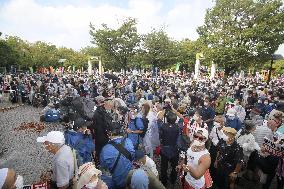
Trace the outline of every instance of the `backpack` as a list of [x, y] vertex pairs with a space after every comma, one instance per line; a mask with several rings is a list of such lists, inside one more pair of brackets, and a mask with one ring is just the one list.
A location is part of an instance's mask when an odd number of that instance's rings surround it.
[[72, 151], [75, 151], [75, 154], [78, 167], [79, 167], [85, 163], [90, 162], [93, 160], [92, 153], [95, 149], [95, 145], [91, 137], [84, 137], [82, 138], [80, 134], [76, 132], [67, 130], [67, 131], [64, 132], [65, 140], [65, 144], [71, 147]]
[[[139, 134], [140, 137], [144, 138], [146, 134], [148, 128], [149, 120], [145, 117], [140, 118], [142, 119], [143, 125], [143, 131], [142, 129], [143, 132]], [[134, 123], [136, 130], [138, 128], [136, 124], [136, 119], [137, 119], [136, 117]]]
[[53, 109], [49, 109], [45, 114], [44, 116], [44, 120], [47, 122], [54, 122], [59, 120], [60, 119], [60, 115], [58, 110]]
[[119, 153], [118, 156], [117, 156], [114, 164], [110, 171], [110, 173], [114, 173], [115, 170], [117, 166], [119, 160], [122, 154], [124, 156], [131, 162], [133, 161], [133, 159], [130, 152], [124, 147], [125, 142], [126, 138], [123, 138], [121, 142], [122, 143], [115, 143], [114, 141], [110, 141], [108, 144], [112, 145], [114, 147], [118, 150]]

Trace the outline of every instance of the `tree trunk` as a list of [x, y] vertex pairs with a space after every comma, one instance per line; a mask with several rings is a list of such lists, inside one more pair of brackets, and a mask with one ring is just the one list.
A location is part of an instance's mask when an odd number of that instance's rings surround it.
[[272, 70], [273, 62], [273, 58], [271, 58], [271, 64], [270, 65], [268, 77], [267, 83], [268, 85], [271, 79]]

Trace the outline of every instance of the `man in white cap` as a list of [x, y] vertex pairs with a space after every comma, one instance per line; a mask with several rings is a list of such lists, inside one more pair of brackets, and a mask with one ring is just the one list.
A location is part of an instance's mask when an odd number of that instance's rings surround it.
[[0, 189], [22, 189], [23, 187], [23, 177], [19, 175], [17, 177], [15, 171], [12, 169], [7, 168], [3, 168], [1, 169], [0, 170]]
[[43, 143], [46, 150], [51, 153], [55, 155], [54, 156], [52, 164], [52, 179], [51, 177], [53, 187], [55, 188], [59, 188], [64, 189], [73, 187], [72, 186], [72, 179], [74, 178], [76, 167], [75, 168], [76, 163], [76, 159], [72, 152], [71, 148], [69, 146], [65, 145], [65, 140], [64, 135], [62, 132], [58, 131], [50, 131], [46, 136], [40, 137], [37, 138], [37, 142]]

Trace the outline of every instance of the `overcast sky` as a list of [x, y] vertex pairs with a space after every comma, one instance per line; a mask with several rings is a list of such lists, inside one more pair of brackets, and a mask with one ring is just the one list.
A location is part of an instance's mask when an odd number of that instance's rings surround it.
[[[15, 35], [31, 42], [40, 40], [54, 44], [58, 46], [66, 46], [78, 50], [82, 47], [90, 45], [89, 24], [90, 22], [99, 27], [103, 22], [112, 27], [118, 27], [126, 17], [133, 17], [138, 19], [138, 32], [142, 34], [151, 31], [152, 28], [159, 28], [164, 27], [169, 36], [175, 39], [179, 40], [184, 38], [188, 38], [193, 40], [199, 38], [195, 28], [203, 24], [205, 13], [207, 8], [211, 8], [213, 4], [212, 0], [0, 0], [0, 31], [7, 35]], [[284, 55], [284, 44], [277, 52]]]

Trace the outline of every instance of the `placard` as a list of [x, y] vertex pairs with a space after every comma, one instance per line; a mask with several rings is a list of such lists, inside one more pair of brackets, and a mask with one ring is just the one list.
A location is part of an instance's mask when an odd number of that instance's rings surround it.
[[284, 146], [274, 142], [266, 137], [264, 137], [264, 141], [263, 146], [265, 148], [266, 152], [267, 152], [272, 155], [274, 155], [280, 157], [284, 157]]

